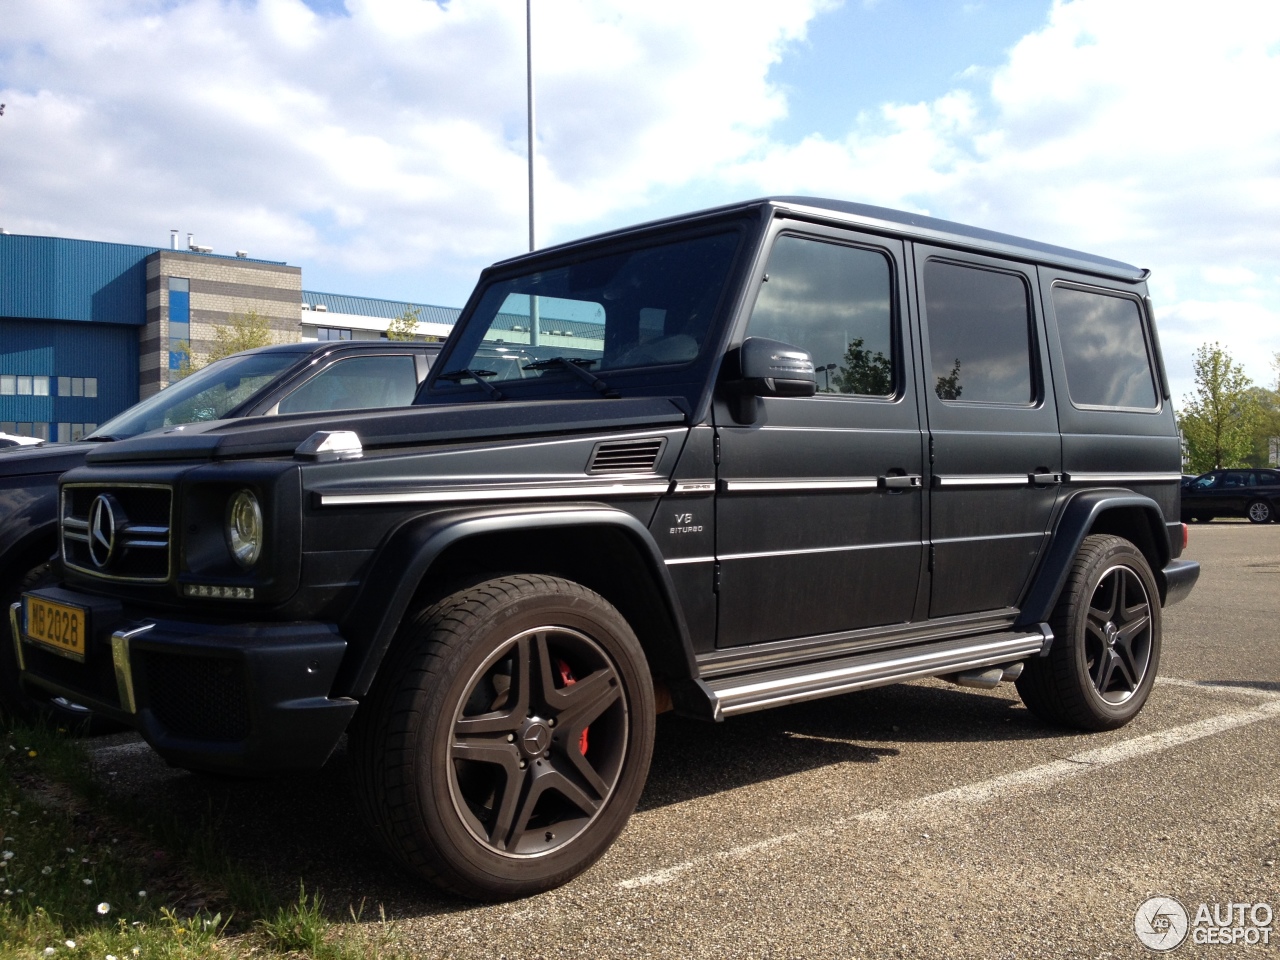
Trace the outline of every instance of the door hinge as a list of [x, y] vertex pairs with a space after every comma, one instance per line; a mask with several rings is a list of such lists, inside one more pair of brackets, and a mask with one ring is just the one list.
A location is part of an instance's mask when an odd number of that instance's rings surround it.
[[721, 462], [721, 439], [718, 433], [713, 438], [713, 456], [714, 464], [719, 465]]
[[935, 564], [935, 548], [931, 545], [928, 550], [928, 558], [927, 571], [931, 573], [933, 572]]
[[935, 444], [934, 439], [931, 435], [928, 442], [928, 459], [930, 464], [934, 464], [935, 455], [934, 448]]
[[721, 563], [717, 560], [713, 565], [713, 592], [718, 594], [720, 592], [721, 578]]

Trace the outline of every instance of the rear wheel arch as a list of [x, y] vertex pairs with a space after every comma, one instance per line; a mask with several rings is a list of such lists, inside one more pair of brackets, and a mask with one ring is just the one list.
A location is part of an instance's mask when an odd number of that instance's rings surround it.
[[1077, 554], [1086, 537], [1092, 535], [1112, 535], [1128, 540], [1142, 553], [1155, 578], [1161, 605], [1165, 600], [1167, 585], [1162, 571], [1172, 558], [1162, 511], [1153, 499], [1122, 488], [1082, 490], [1067, 502], [1059, 517], [1048, 549], [1021, 607], [1020, 625], [1032, 625], [1047, 621], [1060, 597]]

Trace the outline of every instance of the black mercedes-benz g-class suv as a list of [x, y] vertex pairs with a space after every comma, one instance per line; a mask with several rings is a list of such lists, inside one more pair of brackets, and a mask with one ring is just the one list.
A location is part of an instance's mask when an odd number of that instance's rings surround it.
[[399, 865], [470, 897], [519, 897], [567, 881], [599, 857], [624, 826], [646, 779], [658, 710], [710, 719], [934, 675], [981, 688], [1014, 679], [1027, 706], [1041, 718], [1095, 731], [1127, 723], [1151, 693], [1161, 650], [1161, 609], [1192, 589], [1199, 565], [1180, 560], [1179, 443], [1142, 270], [1111, 260], [910, 214], [842, 202], [780, 197], [695, 213], [537, 252], [487, 269], [410, 409], [216, 424], [109, 444], [61, 481], [61, 584], [31, 591], [9, 612], [25, 683], [131, 724], [174, 765], [247, 774], [316, 769], [345, 733], [370, 829]]

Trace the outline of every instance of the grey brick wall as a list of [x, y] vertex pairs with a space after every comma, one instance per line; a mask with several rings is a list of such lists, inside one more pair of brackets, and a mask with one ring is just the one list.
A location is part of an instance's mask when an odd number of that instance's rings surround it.
[[190, 338], [193, 361], [202, 363], [215, 345], [215, 328], [227, 324], [231, 316], [255, 312], [266, 319], [277, 342], [297, 342], [301, 335], [301, 267], [248, 261], [230, 257], [163, 250], [147, 258], [146, 324], [140, 332], [140, 396], [148, 397], [172, 382], [169, 368], [169, 277], [189, 279], [190, 299]]

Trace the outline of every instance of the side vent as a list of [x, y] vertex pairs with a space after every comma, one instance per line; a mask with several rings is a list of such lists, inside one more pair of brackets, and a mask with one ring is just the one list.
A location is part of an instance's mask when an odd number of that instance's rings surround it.
[[612, 474], [652, 472], [665, 446], [665, 437], [617, 441], [607, 441], [597, 444], [592, 453], [588, 467], [588, 472], [594, 474]]

